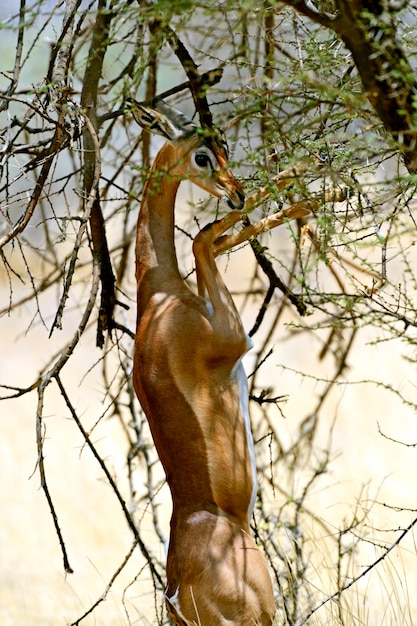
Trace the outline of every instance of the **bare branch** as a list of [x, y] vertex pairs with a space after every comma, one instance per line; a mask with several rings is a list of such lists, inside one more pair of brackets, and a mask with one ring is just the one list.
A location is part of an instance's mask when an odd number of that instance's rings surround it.
[[39, 470], [41, 485], [45, 495], [52, 517], [55, 529], [57, 534], [63, 557], [64, 569], [66, 573], [74, 573], [70, 564], [64, 540], [51, 494], [50, 493], [46, 478], [45, 466], [43, 449], [45, 434], [43, 420], [43, 411], [45, 390], [51, 380], [47, 378], [42, 381], [38, 388], [38, 400], [36, 424], [36, 431], [38, 454], [37, 465]]
[[[63, 386], [58, 374], [55, 377], [59, 388], [74, 421], [82, 434], [87, 445], [104, 473], [109, 484], [112, 488], [121, 507], [128, 525], [135, 539], [135, 545], [138, 545], [149, 566], [151, 572], [156, 581], [163, 587], [163, 581], [161, 576], [155, 566], [154, 560], [140, 536], [124, 499], [111, 473], [108, 469], [104, 461], [98, 452], [91, 440], [88, 433], [84, 428]], [[118, 570], [117, 575], [122, 571]]]
[[86, 228], [96, 201], [98, 184], [100, 179], [101, 167], [100, 148], [97, 136], [93, 125], [86, 115], [84, 118], [88, 131], [91, 135], [91, 140], [94, 147], [94, 165], [95, 167], [91, 187], [84, 211], [77, 234], [76, 241], [71, 256], [69, 268], [65, 280], [63, 293], [56, 313], [55, 318], [50, 330], [49, 336], [51, 336], [55, 328], [62, 329], [62, 317], [66, 302], [69, 296], [69, 292], [74, 273], [79, 250], [83, 240]]

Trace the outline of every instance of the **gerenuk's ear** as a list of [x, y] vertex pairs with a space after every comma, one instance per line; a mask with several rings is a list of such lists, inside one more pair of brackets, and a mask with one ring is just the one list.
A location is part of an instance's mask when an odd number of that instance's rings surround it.
[[189, 136], [195, 133], [197, 129], [196, 125], [185, 115], [179, 111], [168, 105], [162, 100], [155, 99], [152, 103], [152, 106], [138, 103], [135, 101], [130, 101], [132, 113], [137, 123], [143, 128], [153, 133], [160, 135], [173, 142]]

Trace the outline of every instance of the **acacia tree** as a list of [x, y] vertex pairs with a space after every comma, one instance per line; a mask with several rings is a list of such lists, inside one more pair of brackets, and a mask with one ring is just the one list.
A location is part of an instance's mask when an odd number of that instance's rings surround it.
[[[416, 154], [415, 3], [348, 1], [209, 3], [188, 0], [137, 2], [67, 0], [66, 5], [22, 0], [14, 15], [3, 9], [4, 63], [1, 78], [1, 206], [2, 314], [11, 320], [23, 318], [26, 341], [41, 336], [43, 349], [34, 371], [2, 372], [2, 397], [8, 404], [25, 395], [33, 399], [33, 424], [37, 437], [37, 471], [52, 517], [67, 573], [74, 569], [56, 492], [48, 486], [58, 468], [49, 464], [45, 450], [54, 448], [54, 430], [48, 417], [59, 393], [63, 413], [70, 417], [114, 494], [114, 507], [120, 508], [132, 536], [131, 548], [111, 575], [102, 596], [71, 617], [74, 624], [96, 619], [101, 603], [136, 553], [141, 557], [129, 586], [138, 602], [122, 600], [126, 623], [134, 623], [134, 610], [151, 621], [166, 622], [159, 600], [164, 583], [164, 558], [156, 556], [167, 538], [160, 504], [167, 498], [144, 418], [134, 398], [130, 376], [135, 315], [132, 247], [138, 204], [154, 146], [132, 121], [130, 102], [162, 97], [209, 127], [213, 119], [225, 132], [232, 149], [233, 169], [243, 179], [248, 196], [262, 189], [263, 202], [256, 219], [301, 205], [309, 213], [258, 239], [220, 261], [255, 343], [254, 357], [249, 361], [253, 423], [261, 481], [253, 527], [269, 561], [277, 592], [278, 623], [370, 623], [366, 601], [352, 600], [375, 571], [379, 583], [391, 553], [411, 537], [417, 520], [414, 500], [377, 502], [376, 492], [358, 489], [357, 502], [336, 520], [325, 515], [312, 496], [332, 486], [334, 406], [340, 386], [359, 383], [348, 377], [364, 333], [372, 329], [371, 342], [391, 342], [394, 351], [405, 353], [415, 373], [416, 322], [415, 219], [414, 204]], [[177, 248], [185, 277], [193, 282], [190, 238], [221, 209], [208, 200], [179, 206]], [[417, 408], [409, 387], [397, 388], [390, 377], [378, 379], [371, 372], [361, 385], [394, 396], [405, 420]], [[412, 599], [395, 591], [375, 623], [412, 623]], [[283, 435], [284, 396], [297, 394], [298, 386], [310, 392], [289, 437]], [[123, 469], [116, 472], [98, 438], [108, 429], [110, 414], [124, 440], [113, 455], [124, 454]], [[78, 404], [77, 385], [93, 374], [103, 385], [92, 413]], [[390, 442], [409, 463], [415, 463], [416, 431], [405, 440], [380, 428], [378, 415], [379, 441]], [[377, 527], [368, 509], [389, 508], [389, 518]], [[309, 358], [284, 363], [283, 352], [298, 351]], [[276, 383], [277, 364], [291, 388]], [[145, 528], [141, 509], [151, 513], [151, 529]], [[231, 269], [244, 258], [245, 274]], [[145, 594], [155, 589], [156, 603]]]

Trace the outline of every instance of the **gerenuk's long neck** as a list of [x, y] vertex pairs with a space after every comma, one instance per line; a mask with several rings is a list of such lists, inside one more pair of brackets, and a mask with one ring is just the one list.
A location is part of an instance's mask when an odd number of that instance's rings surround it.
[[174, 174], [175, 162], [174, 148], [170, 143], [166, 143], [157, 154], [144, 187], [142, 202], [137, 224], [136, 241], [136, 275], [138, 290], [145, 289], [145, 294], [142, 294], [142, 298], [151, 295], [149, 289], [157, 290], [163, 288], [163, 284], [169, 285], [172, 280], [181, 279], [179, 272], [174, 241], [174, 214], [176, 195], [181, 179]]

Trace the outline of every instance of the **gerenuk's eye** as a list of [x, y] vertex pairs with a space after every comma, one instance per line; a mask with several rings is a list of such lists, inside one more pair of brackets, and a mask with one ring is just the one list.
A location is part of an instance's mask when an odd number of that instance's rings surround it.
[[210, 159], [207, 154], [203, 153], [196, 153], [194, 157], [195, 163], [197, 166], [202, 168], [211, 167], [211, 163]]

